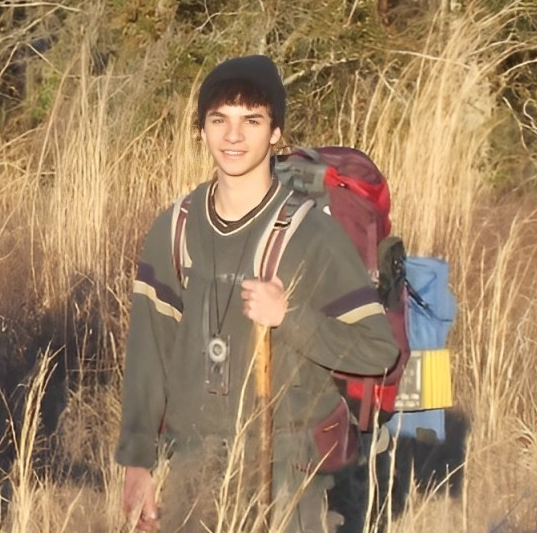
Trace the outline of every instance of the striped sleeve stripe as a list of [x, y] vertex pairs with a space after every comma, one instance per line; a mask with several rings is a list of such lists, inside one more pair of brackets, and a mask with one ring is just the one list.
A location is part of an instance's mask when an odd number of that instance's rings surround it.
[[182, 319], [182, 313], [177, 309], [168, 303], [158, 298], [155, 288], [144, 282], [139, 280], [135, 280], [133, 286], [133, 293], [143, 295], [150, 299], [153, 303], [157, 311], [158, 312], [164, 315], [172, 318], [178, 322]]
[[369, 286], [365, 286], [347, 293], [336, 300], [328, 304], [323, 308], [323, 312], [328, 316], [333, 317], [338, 317], [346, 314], [350, 312], [373, 303], [378, 303], [380, 306], [380, 302], [377, 290], [373, 287]]
[[181, 311], [182, 311], [182, 302], [180, 298], [172, 288], [168, 285], [159, 281], [157, 278], [154, 267], [148, 263], [140, 262], [138, 266], [138, 271], [136, 276], [136, 280], [143, 282], [154, 288], [158, 299]]
[[381, 314], [385, 314], [384, 308], [381, 303], [373, 302], [360, 307], [356, 308], [341, 315], [336, 317], [339, 320], [347, 324], [353, 324], [359, 321], [372, 316]]

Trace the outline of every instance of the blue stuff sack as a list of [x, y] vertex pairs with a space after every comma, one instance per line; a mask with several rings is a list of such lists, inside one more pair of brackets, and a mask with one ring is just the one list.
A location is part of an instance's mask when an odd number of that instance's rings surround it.
[[449, 286], [449, 264], [444, 260], [428, 257], [418, 257], [410, 256], [405, 259], [406, 278], [408, 293], [407, 331], [410, 348], [414, 350], [423, 350], [440, 349], [446, 346], [447, 337], [456, 315], [456, 300]]

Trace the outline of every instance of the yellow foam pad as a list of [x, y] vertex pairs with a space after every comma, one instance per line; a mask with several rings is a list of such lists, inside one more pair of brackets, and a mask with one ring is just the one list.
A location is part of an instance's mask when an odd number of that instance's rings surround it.
[[447, 349], [439, 349], [435, 350], [421, 351], [421, 407], [424, 409], [430, 409], [448, 407], [453, 405], [451, 376], [450, 357], [450, 351]]

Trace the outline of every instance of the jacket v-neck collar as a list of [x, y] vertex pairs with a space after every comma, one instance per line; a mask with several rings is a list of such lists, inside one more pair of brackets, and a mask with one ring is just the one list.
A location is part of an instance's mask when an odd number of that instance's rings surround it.
[[225, 235], [229, 235], [237, 232], [252, 223], [254, 219], [264, 211], [276, 195], [280, 188], [281, 184], [277, 178], [273, 178], [270, 187], [260, 203], [238, 220], [234, 221], [228, 221], [219, 216], [216, 210], [214, 197], [217, 186], [217, 179], [213, 180], [207, 189], [206, 198], [206, 205], [207, 217], [210, 224], [218, 233]]

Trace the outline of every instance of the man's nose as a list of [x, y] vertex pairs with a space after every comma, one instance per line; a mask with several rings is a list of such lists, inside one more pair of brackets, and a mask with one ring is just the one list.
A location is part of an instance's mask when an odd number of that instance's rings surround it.
[[225, 135], [225, 139], [229, 142], [234, 143], [242, 141], [244, 137], [242, 129], [242, 125], [239, 123], [229, 122], [226, 131]]

